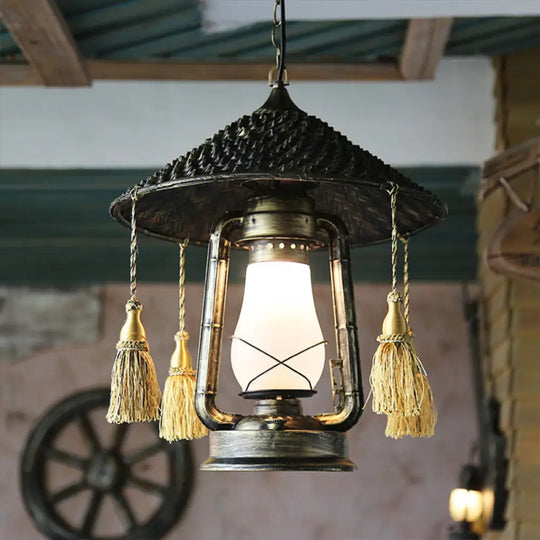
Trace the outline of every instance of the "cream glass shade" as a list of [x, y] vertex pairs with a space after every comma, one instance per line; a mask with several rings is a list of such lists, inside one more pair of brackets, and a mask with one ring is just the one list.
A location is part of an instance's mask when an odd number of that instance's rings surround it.
[[325, 350], [322, 332], [317, 316], [314, 303], [310, 269], [307, 264], [287, 261], [253, 262], [247, 266], [243, 303], [231, 346], [231, 360], [233, 372], [244, 392], [276, 390], [312, 390], [320, 378], [325, 363]]

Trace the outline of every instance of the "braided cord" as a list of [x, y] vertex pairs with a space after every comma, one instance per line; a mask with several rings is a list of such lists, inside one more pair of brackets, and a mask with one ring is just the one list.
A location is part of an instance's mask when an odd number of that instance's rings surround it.
[[398, 243], [398, 237], [396, 220], [397, 198], [398, 186], [394, 184], [390, 190], [391, 206], [391, 218], [392, 234], [391, 238], [392, 262], [392, 291], [397, 291], [397, 265]]
[[137, 244], [136, 227], [136, 211], [137, 189], [134, 189], [131, 193], [132, 202], [131, 225], [130, 257], [130, 296], [132, 300], [136, 300], [136, 268], [138, 248]]
[[410, 300], [409, 293], [409, 251], [408, 246], [409, 238], [401, 238], [404, 246], [404, 267], [403, 271], [404, 293], [404, 316], [408, 326], [409, 324]]
[[189, 243], [189, 239], [185, 239], [182, 243], [179, 244], [179, 332], [185, 332], [185, 249]]

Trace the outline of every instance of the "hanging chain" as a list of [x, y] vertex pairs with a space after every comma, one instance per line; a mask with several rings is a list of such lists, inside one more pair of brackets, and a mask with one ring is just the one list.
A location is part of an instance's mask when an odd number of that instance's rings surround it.
[[179, 332], [185, 332], [185, 250], [190, 240], [186, 238], [183, 242], [179, 244]]
[[[276, 63], [275, 67], [270, 69], [268, 77], [270, 86], [279, 83], [288, 84], [288, 76], [285, 64], [286, 45], [285, 0], [275, 0], [273, 11], [271, 37], [271, 41], [276, 50], [275, 59]], [[279, 40], [277, 32], [279, 29]]]
[[397, 198], [398, 186], [394, 184], [389, 192], [391, 200], [391, 222], [392, 232], [391, 240], [392, 244], [391, 248], [392, 252], [392, 257], [391, 261], [392, 267], [392, 291], [397, 291], [397, 265], [398, 243], [398, 238], [396, 218], [397, 204]]
[[131, 231], [130, 254], [130, 294], [131, 300], [136, 300], [136, 268], [138, 248], [137, 244], [136, 227], [136, 211], [137, 191], [135, 188], [131, 193], [132, 204], [131, 223]]
[[276, 62], [276, 69], [279, 69], [281, 56], [281, 44], [278, 40], [276, 35], [276, 31], [282, 24], [278, 17], [278, 9], [280, 6], [280, 0], [275, 0], [273, 11], [273, 23], [271, 33], [271, 39], [272, 43], [276, 50], [275, 58]]

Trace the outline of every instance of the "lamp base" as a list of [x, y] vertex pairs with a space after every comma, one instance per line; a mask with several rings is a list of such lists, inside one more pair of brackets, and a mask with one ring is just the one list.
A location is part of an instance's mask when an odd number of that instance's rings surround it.
[[214, 471], [329, 471], [338, 472], [355, 470], [356, 466], [347, 456], [346, 434], [340, 432], [297, 430], [232, 430], [210, 432], [210, 458], [201, 465], [201, 470]]
[[449, 530], [448, 539], [451, 540], [481, 540], [481, 536], [477, 534], [471, 530], [471, 525], [465, 522], [461, 522], [461, 523], [451, 526]]

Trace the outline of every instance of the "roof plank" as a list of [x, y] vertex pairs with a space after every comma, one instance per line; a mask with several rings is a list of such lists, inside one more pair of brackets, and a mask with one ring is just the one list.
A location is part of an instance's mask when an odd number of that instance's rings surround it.
[[[86, 66], [92, 78], [98, 80], [179, 80], [266, 80], [270, 64], [264, 62], [257, 63], [249, 62], [199, 62], [88, 60]], [[390, 62], [386, 63], [300, 63], [287, 65], [295, 80], [332, 80], [337, 81], [388, 80], [402, 80], [397, 64]], [[26, 64], [6, 63], [0, 65], [0, 85], [7, 86], [38, 85], [43, 84], [30, 65]]]
[[411, 19], [409, 22], [407, 33], [400, 60], [400, 70], [404, 78], [410, 80], [418, 80], [433, 79], [438, 64], [443, 55], [449, 37], [453, 19], [449, 18], [439, 18], [437, 19]]
[[13, 63], [0, 64], [0, 86], [31, 86], [42, 85], [43, 83], [36, 71], [29, 64]]
[[[38, 78], [41, 83], [47, 86], [87, 86], [91, 84], [91, 79], [86, 69], [84, 61], [80, 55], [73, 37], [62, 14], [54, 0], [3, 0], [0, 4], [0, 14], [3, 22], [29, 62], [34, 72], [34, 78]], [[1, 78], [8, 77], [4, 70]], [[18, 68], [18, 77], [22, 71]]]

